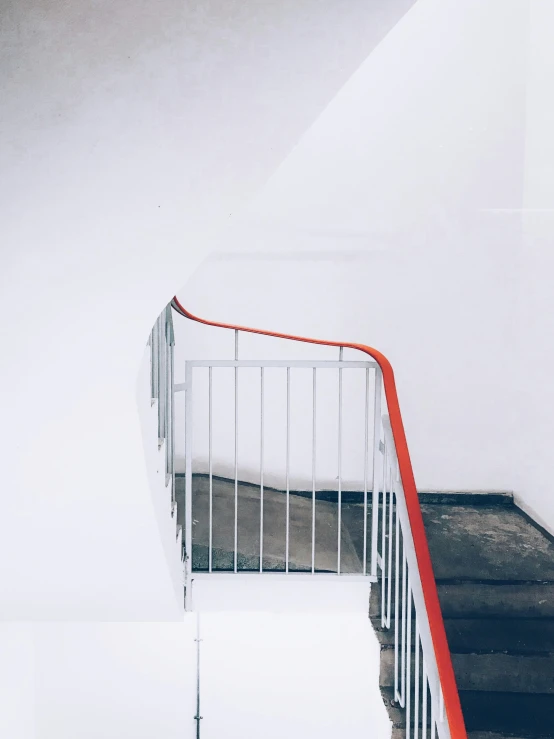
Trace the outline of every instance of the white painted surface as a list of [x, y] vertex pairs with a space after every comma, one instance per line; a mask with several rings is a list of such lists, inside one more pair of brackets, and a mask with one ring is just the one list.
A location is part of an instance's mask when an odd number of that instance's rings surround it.
[[[521, 207], [524, 168], [525, 84], [529, 8], [526, 2], [421, 0], [411, 9], [347, 83], [244, 212], [232, 233], [234, 250], [243, 254], [225, 255], [201, 265], [181, 295], [191, 311], [208, 318], [310, 336], [367, 343], [386, 353], [394, 367], [418, 488], [431, 490], [514, 489], [516, 484], [518, 419], [515, 409], [518, 383], [515, 298], [520, 238], [518, 220], [490, 209]], [[177, 321], [182, 356], [233, 358], [233, 336]], [[241, 355], [336, 357], [336, 350], [290, 349], [253, 337], [241, 338]], [[267, 457], [267, 473], [283, 478], [282, 419], [272, 429], [276, 458]], [[240, 451], [241, 474], [257, 479], [259, 451], [253, 438]], [[334, 481], [337, 474], [336, 450], [330, 440], [319, 456], [323, 481]], [[310, 459], [310, 430], [294, 443], [299, 458]], [[345, 425], [345, 449], [353, 453], [360, 433]], [[252, 416], [242, 416], [242, 431], [259, 428], [255, 402]], [[311, 395], [304, 388], [303, 417], [311, 417]], [[331, 413], [335, 415], [336, 389], [324, 392]], [[232, 470], [232, 445], [217, 461]], [[360, 471], [351, 464], [344, 474], [359, 479]]]
[[311, 576], [290, 574], [239, 574], [213, 573], [209, 574], [195, 573], [193, 577], [192, 596], [192, 609], [201, 612], [242, 611], [267, 611], [275, 613], [307, 612], [324, 613], [368, 613], [369, 605], [370, 584], [367, 578], [330, 575], [322, 575]]
[[35, 739], [126, 739], [131, 736], [137, 739], [191, 739], [195, 736], [193, 720], [196, 694], [196, 627], [194, 615], [187, 614], [181, 622], [169, 624], [151, 623], [76, 623], [36, 624], [34, 628], [36, 701], [30, 709], [34, 715], [36, 726]]
[[520, 465], [517, 488], [524, 503], [537, 513], [548, 529], [554, 529], [554, 497], [552, 487], [552, 442], [554, 438], [554, 385], [552, 381], [552, 368], [554, 360], [554, 292], [552, 288], [554, 271], [554, 146], [552, 134], [554, 127], [554, 98], [552, 92], [552, 80], [554, 76], [554, 46], [551, 41], [554, 25], [554, 5], [546, 0], [531, 0], [531, 23], [527, 94], [527, 123], [525, 143], [525, 184], [522, 219], [523, 227], [523, 243], [518, 265], [520, 277], [518, 300], [518, 342], [519, 350], [517, 394], [521, 422], [517, 438], [518, 454]]
[[[256, 739], [262, 735], [271, 739], [287, 736], [293, 739], [315, 736], [325, 739], [340, 736], [388, 739], [392, 730], [379, 690], [379, 644], [365, 612], [355, 607], [341, 613], [322, 610], [315, 599], [310, 605], [293, 590], [286, 593], [278, 608], [265, 611], [237, 610], [200, 612], [201, 650], [201, 729], [203, 738]], [[235, 604], [243, 604], [251, 598], [244, 588], [260, 586], [242, 584], [234, 589]], [[337, 584], [326, 585], [330, 603], [338, 597]], [[222, 597], [219, 605], [225, 609], [225, 601]], [[303, 605], [306, 610], [295, 610]]]
[[[125, 2], [8, 2], [3, 4], [0, 46], [0, 173], [1, 230], [0, 311], [2, 358], [0, 569], [0, 619], [57, 621], [44, 636], [37, 696], [44, 720], [39, 737], [110, 736], [116, 711], [118, 737], [141, 736], [141, 718], [152, 736], [174, 735], [182, 729], [180, 715], [150, 701], [152, 682], [133, 682], [133, 668], [117, 666], [117, 690], [111, 699], [110, 667], [117, 658], [117, 641], [74, 628], [70, 641], [76, 662], [66, 651], [60, 664], [68, 673], [55, 672], [63, 637], [49, 637], [67, 621], [114, 620], [122, 633], [136, 627], [125, 622], [181, 620], [182, 610], [152, 501], [136, 399], [136, 383], [147, 337], [155, 318], [214, 244], [214, 234], [228, 225], [229, 215], [254, 193], [408, 3], [328, 0], [239, 3]], [[29, 704], [30, 664], [21, 660], [22, 681], [11, 681], [14, 710]], [[26, 735], [26, 721], [8, 710], [6, 736]], [[0, 660], [0, 675], [12, 678], [11, 661]], [[80, 694], [80, 675], [96, 693]], [[131, 678], [133, 706], [125, 694], [125, 678]], [[87, 663], [98, 668], [88, 679]], [[75, 701], [64, 719], [69, 696]], [[160, 654], [167, 654], [160, 635]]]
[[36, 739], [35, 728], [35, 692], [36, 688], [34, 680], [35, 655], [32, 623], [2, 623], [0, 627], [0, 736], [11, 739]]
[[150, 327], [163, 307], [213, 245], [214, 234], [228, 225], [229, 215], [254, 193], [407, 4], [351, 2], [346, 10], [339, 0], [244, 4], [160, 2], [22, 3], [9, 1], [5, 8], [0, 41], [2, 254], [0, 316], [3, 347], [2, 468], [2, 515], [0, 519], [0, 562], [11, 564], [0, 572], [0, 619], [177, 619], [181, 614], [152, 506], [136, 402], [136, 381]]
[[146, 346], [140, 370], [137, 394], [137, 401], [142, 428], [144, 455], [153, 508], [166, 562], [172, 583], [177, 604], [183, 604], [184, 573], [182, 559], [182, 532], [178, 529], [176, 516], [172, 516], [172, 480], [166, 483], [166, 452], [165, 441], [158, 447], [158, 402], [151, 403], [151, 371], [150, 348]]

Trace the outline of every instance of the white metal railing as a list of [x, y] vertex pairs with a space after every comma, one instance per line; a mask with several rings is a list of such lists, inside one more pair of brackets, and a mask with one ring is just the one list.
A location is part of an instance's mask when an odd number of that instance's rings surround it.
[[380, 545], [377, 558], [379, 573], [381, 626], [386, 629], [394, 628], [394, 702], [406, 711], [406, 739], [449, 739], [451, 735], [445, 715], [443, 697], [423, 592], [405, 498], [403, 492], [393, 435], [388, 416], [383, 416], [382, 421], [383, 438], [381, 491], [379, 495], [380, 517]]
[[[381, 627], [394, 632], [394, 702], [404, 710], [406, 722], [405, 739], [467, 739], [430, 560], [390, 364], [379, 352], [363, 345], [347, 344], [347, 348], [359, 350], [378, 361], [344, 361], [342, 345], [213, 323], [192, 316], [174, 298], [173, 305], [181, 314], [196, 321], [235, 330], [235, 360], [191, 361], [186, 363], [185, 384], [175, 385], [173, 379], [173, 330], [167, 310], [159, 319], [151, 335], [153, 398], [160, 399], [159, 417], [160, 439], [169, 440], [167, 474], [174, 475], [174, 415], [173, 392], [185, 391], [185, 461], [186, 467], [185, 588], [191, 577], [193, 562], [193, 498], [192, 491], [193, 469], [192, 419], [193, 381], [196, 372], [207, 372], [208, 394], [209, 563], [208, 572], [213, 571], [213, 405], [212, 388], [215, 373], [221, 368], [232, 368], [234, 380], [233, 566], [229, 572], [238, 573], [238, 455], [239, 423], [238, 390], [241, 368], [259, 369], [260, 413], [258, 429], [260, 444], [259, 475], [260, 507], [260, 572], [263, 576], [265, 460], [266, 451], [265, 370], [271, 367], [282, 368], [286, 391], [286, 451], [284, 472], [286, 505], [285, 536], [285, 572], [289, 573], [290, 511], [291, 495], [290, 476], [291, 376], [297, 368], [311, 368], [312, 382], [311, 526], [308, 535], [311, 541], [311, 565], [307, 574], [315, 576], [315, 516], [317, 501], [316, 416], [317, 378], [324, 369], [337, 373], [338, 416], [337, 483], [337, 549], [336, 574], [342, 575], [341, 548], [343, 405], [343, 371], [365, 371], [365, 392], [358, 402], [364, 404], [363, 515], [363, 561], [360, 574], [376, 584]], [[294, 341], [339, 347], [339, 361], [238, 360], [239, 329]], [[374, 373], [374, 393], [370, 392], [370, 373]]]
[[175, 516], [175, 471], [174, 467], [175, 451], [175, 418], [174, 395], [174, 347], [175, 341], [171, 306], [167, 306], [157, 319], [151, 332], [148, 343], [150, 347], [150, 362], [151, 394], [152, 404], [157, 403], [158, 419], [158, 444], [160, 449], [164, 445], [165, 469], [165, 478], [166, 488], [171, 482], [171, 512]]
[[[370, 488], [376, 490], [377, 457], [380, 449], [379, 438], [374, 436], [373, 444], [369, 428], [370, 406], [372, 415], [377, 419], [381, 405], [381, 391], [380, 368], [373, 361], [344, 361], [342, 349], [338, 361], [274, 360], [192, 360], [186, 362], [185, 384], [175, 386], [175, 391], [186, 390], [185, 411], [185, 508], [192, 513], [186, 518], [185, 543], [187, 581], [194, 570], [192, 525], [197, 516], [193, 511], [193, 424], [192, 420], [194, 373], [202, 369], [208, 372], [208, 476], [209, 480], [208, 505], [208, 572], [213, 572], [213, 535], [214, 531], [213, 512], [213, 383], [214, 369], [234, 369], [234, 461], [234, 499], [233, 562], [232, 573], [240, 572], [238, 561], [239, 489], [240, 484], [238, 468], [239, 412], [238, 392], [240, 368], [254, 368], [259, 370], [260, 396], [259, 441], [260, 449], [259, 472], [259, 573], [267, 572], [263, 564], [265, 537], [264, 539], [265, 405], [264, 371], [267, 367], [284, 369], [283, 378], [286, 383], [286, 438], [285, 483], [284, 572], [290, 573], [290, 502], [292, 493], [290, 487], [291, 391], [291, 371], [298, 369], [310, 369], [312, 373], [311, 506], [311, 560], [308, 574], [317, 574], [316, 555], [317, 462], [316, 455], [316, 404], [318, 371], [336, 370], [338, 379], [338, 394], [337, 503], [336, 574], [342, 574], [342, 498], [343, 490], [342, 467], [343, 425], [342, 415], [343, 401], [342, 384], [344, 371], [361, 370], [365, 372], [365, 429], [363, 503], [361, 514], [363, 518], [363, 548], [360, 574], [376, 578], [377, 525], [373, 514], [371, 548], [368, 541], [369, 493], [368, 464], [370, 449], [372, 445], [374, 479]], [[376, 376], [374, 397], [370, 397], [370, 372]], [[234, 345], [238, 352], [238, 341]], [[373, 504], [371, 511], [377, 510]]]

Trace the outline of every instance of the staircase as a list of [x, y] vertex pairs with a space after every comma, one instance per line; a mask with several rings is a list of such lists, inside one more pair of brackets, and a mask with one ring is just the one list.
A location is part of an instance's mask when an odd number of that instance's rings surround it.
[[[379, 351], [363, 344], [330, 342], [208, 321], [191, 314], [174, 298], [170, 307], [188, 321], [234, 332], [234, 359], [185, 359], [184, 382], [173, 382], [173, 337], [170, 329], [164, 341], [150, 338], [154, 358], [162, 345], [161, 361], [153, 362], [153, 398], [160, 399], [160, 438], [166, 440], [166, 482], [172, 481], [171, 511], [177, 518], [178, 540], [182, 528], [185, 609], [191, 610], [194, 585], [217, 574], [230, 581], [240, 573], [257, 572], [261, 582], [281, 571], [288, 582], [315, 582], [319, 576], [371, 583], [369, 614], [379, 638], [381, 659], [380, 688], [391, 719], [393, 739], [545, 739], [554, 737], [554, 551], [553, 540], [516, 508], [509, 494], [417, 494], [392, 366]], [[239, 336], [254, 335], [323, 348], [329, 352], [320, 359], [239, 359]], [[266, 383], [272, 370], [280, 371], [284, 467], [274, 479], [285, 479], [281, 490], [266, 487], [267, 446], [275, 443]], [[317, 441], [321, 430], [322, 408], [326, 432], [336, 426], [336, 448], [327, 447], [325, 453], [337, 468], [336, 491], [319, 491]], [[184, 478], [176, 474], [173, 394], [185, 391]], [[225, 413], [227, 453], [222, 455], [221, 470], [235, 470], [232, 480], [214, 475], [213, 432], [219, 407]], [[311, 486], [304, 469], [291, 472], [291, 437], [304, 428], [302, 456], [311, 455]], [[344, 465], [346, 444], [357, 450], [361, 463], [354, 477], [346, 478]], [[343, 390], [344, 377], [353, 371], [365, 374], [365, 391], [359, 383], [355, 398]], [[250, 452], [248, 475], [256, 484], [239, 481], [239, 443]], [[291, 388], [305, 371], [308, 380], [291, 409]], [[349, 427], [343, 408], [362, 412], [364, 424]], [[227, 371], [224, 401], [214, 393], [214, 378]], [[295, 478], [310, 489], [308, 493], [289, 488]], [[321, 377], [335, 378], [324, 393]], [[304, 420], [300, 426], [290, 419], [296, 410]], [[351, 494], [345, 490], [345, 479], [353, 480]]]
[[[498, 494], [419, 494], [447, 634], [469, 739], [541, 739], [554, 736], [554, 544], [552, 538], [540, 529], [515, 506], [511, 496]], [[383, 630], [379, 614], [380, 586], [373, 586], [369, 611], [381, 644], [381, 690], [393, 724], [393, 739], [406, 736], [404, 711], [393, 702], [394, 628]]]

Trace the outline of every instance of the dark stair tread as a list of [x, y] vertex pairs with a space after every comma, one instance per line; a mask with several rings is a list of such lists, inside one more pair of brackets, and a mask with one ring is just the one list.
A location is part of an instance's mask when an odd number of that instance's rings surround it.
[[552, 736], [552, 729], [554, 721], [554, 695], [526, 693], [504, 693], [469, 691], [461, 691], [460, 696], [467, 729], [471, 731], [476, 730], [482, 730], [506, 732], [515, 734], [519, 732], [525, 736]]
[[531, 523], [517, 507], [481, 506], [467, 506], [443, 504], [430, 505], [423, 503], [422, 510], [430, 550], [437, 579], [446, 579], [470, 577], [479, 580], [507, 580], [530, 581], [554, 580], [554, 543]]
[[[437, 588], [443, 616], [446, 619], [543, 619], [554, 619], [554, 582], [483, 582], [465, 581], [451, 582], [437, 581]], [[381, 583], [372, 585], [371, 590], [369, 615], [375, 617], [379, 616], [381, 599], [380, 595]]]
[[[471, 732], [494, 732], [524, 739], [552, 739], [552, 730], [554, 719], [554, 695], [468, 691], [459, 691], [467, 731], [471, 737]], [[381, 692], [394, 728], [404, 728], [406, 724], [405, 710], [391, 704], [394, 689], [382, 687]]]
[[[554, 654], [554, 619], [539, 619], [519, 618], [452, 619], [446, 618], [444, 622], [450, 648], [453, 653], [465, 653], [474, 654], [498, 652], [512, 654]], [[394, 648], [394, 620], [391, 620], [391, 629], [382, 629], [380, 618], [373, 617], [372, 621], [382, 648]]]

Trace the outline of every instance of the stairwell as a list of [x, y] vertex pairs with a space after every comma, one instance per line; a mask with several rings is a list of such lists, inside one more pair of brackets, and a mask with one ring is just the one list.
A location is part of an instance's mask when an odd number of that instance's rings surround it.
[[[512, 496], [499, 494], [428, 494], [420, 497], [442, 610], [469, 739], [551, 739], [554, 734], [554, 540], [514, 505]], [[370, 615], [381, 645], [381, 690], [393, 724], [393, 739], [406, 737], [405, 712], [393, 702], [394, 668], [394, 623], [389, 631], [382, 629], [379, 616], [380, 586], [373, 586], [370, 601]]]

